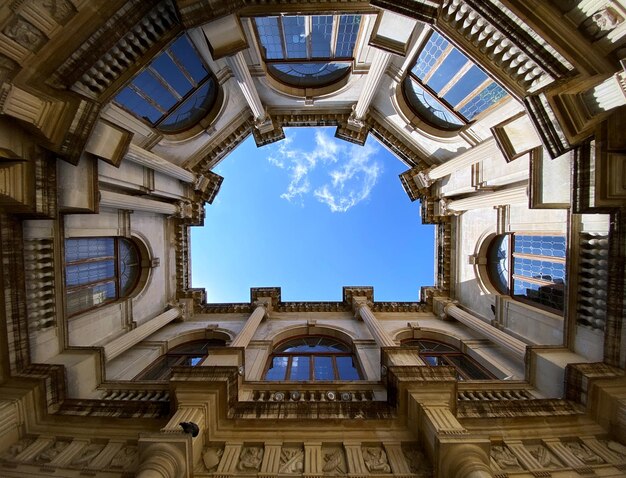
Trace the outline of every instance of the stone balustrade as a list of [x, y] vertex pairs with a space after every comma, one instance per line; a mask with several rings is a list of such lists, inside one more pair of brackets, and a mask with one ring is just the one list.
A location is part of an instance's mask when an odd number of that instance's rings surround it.
[[577, 324], [603, 331], [606, 325], [607, 305], [608, 271], [609, 243], [608, 236], [603, 234], [589, 232], [580, 234], [579, 253], [578, 284]]
[[29, 329], [38, 331], [55, 326], [56, 322], [55, 290], [54, 257], [53, 238], [48, 238], [42, 239], [30, 239], [24, 240], [24, 260], [27, 304]]

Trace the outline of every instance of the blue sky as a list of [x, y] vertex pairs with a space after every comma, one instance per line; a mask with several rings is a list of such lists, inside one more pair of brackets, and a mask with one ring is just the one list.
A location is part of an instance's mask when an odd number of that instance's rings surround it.
[[206, 288], [208, 302], [248, 302], [251, 287], [281, 287], [283, 301], [341, 301], [343, 286], [373, 286], [375, 301], [416, 301], [420, 286], [433, 285], [434, 226], [421, 224], [419, 202], [411, 203], [397, 176], [408, 168], [371, 136], [363, 148], [334, 138], [334, 128], [287, 128], [285, 140], [257, 149], [252, 135], [214, 169], [225, 178], [213, 205], [206, 205], [205, 227], [192, 227], [192, 286]]

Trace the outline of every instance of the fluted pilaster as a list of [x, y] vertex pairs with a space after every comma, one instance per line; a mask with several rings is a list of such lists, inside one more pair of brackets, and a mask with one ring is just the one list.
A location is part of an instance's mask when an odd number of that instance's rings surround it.
[[108, 207], [157, 213], [168, 215], [174, 215], [179, 212], [179, 208], [174, 204], [148, 199], [142, 197], [126, 195], [104, 190], [100, 191], [101, 196], [100, 203], [101, 206]]
[[150, 335], [177, 318], [181, 315], [181, 308], [174, 307], [140, 325], [136, 328], [115, 339], [104, 346], [104, 352], [107, 361], [113, 359], [143, 340]]
[[125, 159], [137, 164], [144, 166], [187, 183], [194, 183], [196, 178], [195, 174], [168, 161], [153, 153], [133, 144], [131, 144], [126, 154]]
[[371, 310], [366, 299], [361, 297], [355, 297], [353, 300], [353, 306], [356, 315], [360, 316], [377, 343], [381, 347], [395, 347], [396, 345], [392, 338], [387, 333], [383, 328]]
[[524, 185], [507, 188], [486, 194], [478, 194], [466, 198], [454, 200], [443, 200], [444, 209], [448, 212], [459, 212], [476, 209], [515, 204], [524, 204], [528, 203], [527, 184]]
[[242, 52], [238, 52], [228, 58], [228, 63], [245, 98], [254, 115], [255, 120], [260, 121], [264, 121], [266, 116], [265, 109], [258, 94], [248, 67]]
[[366, 79], [364, 86], [354, 110], [354, 116], [356, 120], [361, 120], [365, 117], [373, 99], [378, 90], [391, 57], [391, 53], [376, 48]]
[[268, 312], [268, 303], [264, 301], [260, 301], [256, 303], [256, 308], [250, 316], [242, 329], [231, 343], [231, 347], [246, 347], [249, 343], [261, 322]]
[[476, 317], [472, 314], [463, 310], [450, 301], [444, 308], [444, 312], [470, 328], [511, 352], [515, 356], [520, 359], [524, 358], [526, 351], [526, 344]]

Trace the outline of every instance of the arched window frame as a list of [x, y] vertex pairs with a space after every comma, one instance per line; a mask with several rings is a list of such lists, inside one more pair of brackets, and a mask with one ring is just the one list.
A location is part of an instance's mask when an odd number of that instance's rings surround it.
[[[338, 83], [347, 77], [351, 70], [351, 66], [354, 60], [354, 47], [360, 34], [362, 16], [357, 14], [321, 14], [319, 15], [273, 15], [254, 17], [252, 23], [261, 54], [268, 73], [273, 79], [288, 86], [298, 88], [321, 88]], [[318, 76], [303, 72], [307, 69], [328, 72]], [[291, 75], [287, 70], [291, 65], [296, 73]], [[297, 43], [295, 38], [302, 38]]]
[[[192, 40], [186, 33], [175, 39], [145, 67], [134, 75], [132, 79], [113, 99], [116, 105], [162, 133], [174, 135], [191, 129], [211, 113], [221, 97], [219, 83], [209, 67], [197, 50]], [[194, 113], [187, 118], [178, 119], [172, 124], [166, 124], [177, 115], [184, 114], [185, 111]], [[186, 109], [193, 102], [198, 100], [205, 89], [206, 93], [198, 104]], [[142, 110], [133, 107], [129, 98], [133, 98], [137, 105], [142, 104]], [[177, 100], [168, 107], [168, 96]], [[146, 75], [149, 81], [142, 83], [142, 75]], [[160, 113], [158, 118], [146, 115]], [[159, 66], [159, 62], [164, 62], [168, 65]], [[176, 80], [177, 85], [167, 79]], [[160, 93], [161, 101], [156, 100]]]
[[[363, 376], [352, 347], [337, 338], [324, 335], [308, 335], [292, 337], [281, 342], [275, 346], [274, 350], [268, 359], [263, 376], [265, 381], [288, 381], [292, 382], [311, 381], [319, 382], [324, 381], [346, 381], [363, 380]], [[314, 344], [315, 342], [322, 343], [326, 346], [333, 343], [344, 350], [313, 351], [301, 350], [290, 351], [289, 349], [307, 344]], [[332, 370], [332, 377], [329, 372], [329, 365]], [[280, 370], [285, 372], [280, 374]]]
[[451, 345], [432, 339], [409, 339], [401, 342], [402, 346], [417, 347], [419, 351], [419, 356], [425, 361], [428, 366], [448, 366], [452, 367], [456, 370], [458, 379], [463, 381], [468, 380], [493, 380], [495, 376], [479, 363], [457, 348]]
[[225, 347], [225, 341], [218, 339], [205, 339], [186, 342], [171, 349], [166, 353], [161, 356], [136, 376], [133, 380], [138, 381], [164, 381], [170, 379], [173, 367], [182, 366], [194, 367], [202, 364], [202, 363], [210, 353], [211, 348], [220, 347]]
[[[483, 70], [439, 33], [431, 30], [416, 54], [415, 59], [402, 84], [403, 95], [405, 100], [422, 120], [434, 127], [444, 130], [455, 131], [474, 121], [508, 97], [505, 90]], [[464, 90], [463, 80], [471, 86]]]
[[[66, 309], [68, 317], [76, 316], [97, 308], [111, 304], [119, 300], [130, 296], [136, 290], [141, 274], [141, 255], [139, 247], [131, 240], [123, 237], [79, 237], [66, 239], [64, 244], [65, 254], [65, 261], [64, 268]], [[92, 304], [72, 306], [72, 301], [90, 300]], [[77, 299], [72, 298], [73, 294]]]
[[[567, 280], [566, 275], [567, 268], [566, 259], [567, 243], [565, 234], [542, 234], [523, 232], [497, 235], [491, 240], [487, 253], [487, 269], [490, 282], [499, 293], [510, 296], [515, 300], [556, 314], [563, 315]], [[525, 290], [524, 294], [519, 293]]]

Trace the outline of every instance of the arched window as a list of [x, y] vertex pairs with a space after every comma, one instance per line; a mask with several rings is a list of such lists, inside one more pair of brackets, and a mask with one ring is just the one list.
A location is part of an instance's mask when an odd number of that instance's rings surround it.
[[495, 377], [482, 367], [475, 361], [453, 346], [432, 340], [420, 339], [412, 339], [402, 342], [402, 346], [410, 346], [418, 348], [420, 357], [430, 366], [450, 366], [455, 368], [457, 372], [457, 376], [459, 380], [472, 380], [491, 379]]
[[353, 52], [361, 22], [361, 15], [283, 15], [277, 16], [255, 17], [254, 22], [258, 40], [268, 72], [277, 80], [288, 85], [302, 88], [328, 85], [337, 81], [347, 75], [350, 70], [353, 59]]
[[179, 366], [188, 366], [192, 367], [198, 365], [208, 356], [210, 347], [221, 347], [225, 346], [225, 341], [217, 339], [210, 339], [185, 343], [170, 350], [165, 354], [160, 357], [152, 364], [138, 375], [134, 380], [168, 380], [171, 375], [172, 367]]
[[277, 346], [270, 358], [265, 375], [265, 380], [276, 381], [309, 381], [360, 380], [361, 376], [350, 346], [334, 338], [323, 336], [306, 336], [288, 340]]
[[137, 284], [141, 270], [141, 263], [139, 251], [135, 244], [128, 239], [115, 237], [97, 237], [93, 238], [71, 238], [65, 240], [65, 274], [66, 296], [66, 314], [70, 316], [113, 302], [130, 294]]
[[515, 299], [541, 307], [557, 313], [562, 313], [564, 305], [564, 294], [566, 279], [565, 273], [566, 267], [566, 237], [561, 235], [551, 235], [547, 236], [519, 233], [499, 235], [492, 240], [488, 252], [488, 264], [489, 276], [492, 283], [500, 293], [510, 295]]
[[506, 91], [440, 34], [433, 31], [420, 51], [413, 66], [404, 81], [403, 89], [406, 100], [415, 112], [425, 121], [438, 128], [453, 130], [458, 129], [507, 96]]
[[163, 52], [154, 59], [146, 68], [133, 78], [130, 84], [117, 94], [114, 100], [119, 106], [163, 132], [168, 133], [176, 133], [192, 127], [207, 115], [215, 104], [218, 94], [218, 83], [193, 46], [187, 35], [182, 35], [177, 39]]

